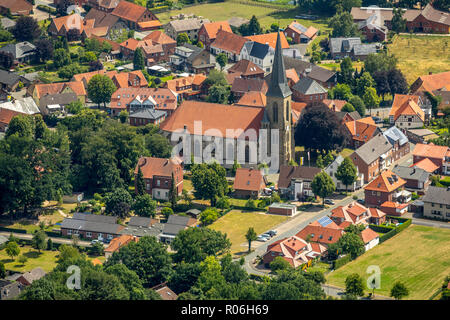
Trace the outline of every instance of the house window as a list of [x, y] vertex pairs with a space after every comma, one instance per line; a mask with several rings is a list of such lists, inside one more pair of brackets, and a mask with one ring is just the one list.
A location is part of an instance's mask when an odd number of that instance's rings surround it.
[[92, 233], [90, 232], [86, 232], [86, 236], [87, 238], [91, 238], [92, 237]]
[[67, 234], [70, 235], [72, 235], [72, 231], [70, 228], [68, 231], [67, 229]]
[[107, 236], [108, 241], [109, 240], [113, 239], [113, 235], [109, 234]]
[[160, 180], [158, 178], [157, 182], [157, 186], [160, 186]]

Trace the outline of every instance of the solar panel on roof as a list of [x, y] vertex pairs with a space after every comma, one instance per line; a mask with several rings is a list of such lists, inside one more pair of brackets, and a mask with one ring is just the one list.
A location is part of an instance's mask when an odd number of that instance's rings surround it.
[[332, 221], [328, 216], [324, 216], [326, 217], [323, 217], [317, 220], [319, 224], [323, 227], [325, 227], [331, 223], [332, 223]]

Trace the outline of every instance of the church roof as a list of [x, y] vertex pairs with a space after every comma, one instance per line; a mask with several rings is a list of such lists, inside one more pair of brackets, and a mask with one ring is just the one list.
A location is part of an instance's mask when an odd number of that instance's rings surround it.
[[268, 91], [266, 95], [269, 96], [281, 97], [285, 98], [293, 94], [289, 88], [285, 70], [282, 52], [280, 34], [278, 31], [277, 41], [276, 45], [273, 65], [271, 77]]

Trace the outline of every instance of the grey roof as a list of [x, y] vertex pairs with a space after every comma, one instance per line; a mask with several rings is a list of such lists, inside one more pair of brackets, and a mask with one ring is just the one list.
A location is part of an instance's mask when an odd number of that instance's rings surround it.
[[315, 167], [303, 166], [299, 166], [284, 165], [280, 166], [280, 170], [278, 182], [278, 188], [288, 188], [290, 185], [292, 180], [299, 179], [312, 181], [315, 176], [322, 171], [322, 169]]
[[355, 152], [366, 164], [370, 164], [373, 162], [383, 154], [389, 151], [392, 147], [388, 140], [381, 133], [371, 139], [356, 150]]
[[324, 82], [328, 82], [332, 78], [336, 76], [336, 72], [313, 64], [312, 63], [286, 56], [283, 56], [283, 58], [286, 69], [294, 68], [299, 75], [302, 74], [317, 81]]
[[152, 224], [152, 219], [147, 217], [132, 216], [129, 221], [128, 226], [135, 226], [150, 227]]
[[27, 272], [22, 275], [30, 284], [34, 282], [36, 280], [38, 280], [46, 275], [46, 273], [42, 268], [38, 267], [37, 267], [28, 272]]
[[61, 224], [61, 229], [69, 229], [86, 231], [93, 232], [112, 234], [119, 234], [119, 232], [123, 227], [118, 224], [98, 222], [66, 218]]
[[330, 41], [330, 49], [331, 53], [350, 52], [351, 52], [354, 46], [356, 45], [360, 45], [362, 40], [358, 37], [348, 38], [341, 37], [339, 38], [331, 38]]
[[173, 224], [187, 226], [189, 221], [192, 218], [188, 216], [183, 216], [177, 215], [173, 214], [175, 215], [170, 215], [166, 224]]
[[153, 236], [157, 237], [162, 231], [164, 227], [164, 224], [159, 223], [155, 223], [149, 228], [145, 227], [131, 226], [129, 225], [120, 231], [120, 234], [123, 234], [130, 235], [138, 237], [149, 236]]
[[89, 221], [95, 222], [108, 223], [113, 224], [117, 223], [117, 221], [118, 217], [114, 216], [99, 215], [88, 213], [77, 212], [73, 214], [73, 219]]
[[363, 44], [359, 45], [355, 45], [353, 48], [354, 55], [359, 56], [367, 55], [378, 52], [377, 51], [377, 44]]
[[4, 236], [0, 235], [0, 245], [7, 242], [8, 240], [9, 239]]
[[16, 23], [15, 21], [10, 19], [6, 17], [4, 17], [0, 19], [1, 26], [5, 29], [8, 29], [13, 27], [17, 24]]
[[11, 86], [20, 81], [24, 78], [23, 77], [14, 72], [11, 72], [0, 69], [0, 82], [1, 84], [5, 84], [9, 86]]
[[393, 172], [399, 176], [404, 179], [415, 180], [422, 182], [426, 182], [429, 179], [430, 173], [420, 168], [415, 167], [399, 166], [395, 166], [393, 170], [391, 171]]
[[343, 161], [345, 159], [340, 155], [339, 155], [324, 169], [327, 170], [330, 166], [335, 165], [339, 166]]
[[361, 21], [357, 23], [358, 25], [358, 29], [361, 29], [367, 26], [370, 29], [377, 29], [387, 34], [388, 30], [385, 26], [378, 24], [379, 17], [375, 14], [374, 14], [370, 16], [365, 20]]
[[383, 134], [388, 140], [392, 145], [396, 143], [394, 142], [398, 142], [400, 146], [405, 145], [403, 144], [408, 143], [408, 139], [404, 133], [399, 129], [395, 126], [392, 126], [392, 127], [384, 131]]
[[340, 121], [341, 120], [346, 116], [344, 115], [349, 114], [354, 120], [358, 120], [362, 118], [361, 117], [358, 111], [347, 112], [343, 111], [342, 111], [335, 112], [335, 113]]
[[269, 53], [271, 49], [271, 48], [269, 45], [260, 43], [258, 42], [250, 42], [251, 44], [250, 56], [263, 60]]
[[177, 32], [187, 31], [192, 30], [200, 29], [200, 27], [205, 23], [207, 23], [211, 22], [207, 19], [202, 19], [194, 18], [192, 19], [173, 20], [168, 23], [168, 25], [169, 25]]
[[165, 111], [157, 110], [153, 108], [143, 108], [142, 110], [136, 111], [130, 114], [129, 117], [132, 118], [139, 118], [155, 120], [159, 119], [165, 116], [166, 114], [166, 112]]
[[14, 57], [14, 59], [18, 59], [23, 58], [30, 55], [34, 55], [35, 53], [36, 48], [32, 43], [25, 41], [26, 42], [22, 42], [14, 44], [9, 44], [1, 48], [0, 47], [0, 52], [11, 52]]
[[19, 295], [21, 291], [22, 287], [22, 284], [18, 282], [13, 282], [6, 280], [0, 280], [0, 300], [6, 300], [13, 299]]
[[418, 136], [421, 137], [429, 135], [435, 134], [434, 132], [428, 129], [409, 129], [406, 131], [408, 131], [413, 134]]
[[166, 223], [164, 226], [162, 233], [162, 234], [171, 235], [177, 235], [180, 231], [185, 229], [186, 227], [185, 225], [173, 224]]
[[51, 94], [45, 95], [39, 99], [39, 106], [41, 110], [42, 111], [47, 105], [56, 104], [62, 105], [64, 106], [69, 104], [74, 101], [78, 100], [76, 93], [72, 92], [65, 92], [67, 93], [63, 93]]
[[40, 110], [36, 104], [32, 97], [24, 97], [26, 98], [15, 100], [14, 102], [10, 102], [10, 101], [0, 104], [0, 108], [7, 109], [18, 112], [30, 115], [40, 113]]
[[423, 197], [420, 199], [425, 202], [426, 202], [442, 204], [446, 205], [450, 205], [450, 187], [444, 188], [432, 186], [430, 186]]
[[276, 45], [272, 70], [270, 81], [268, 85], [268, 90], [265, 96], [281, 97], [285, 98], [291, 95], [292, 93], [288, 85], [288, 82], [286, 76], [284, 62], [282, 52], [280, 34], [278, 30]]
[[311, 78], [305, 77], [303, 78], [302, 78], [294, 85], [292, 89], [296, 91], [300, 92], [305, 95], [316, 94], [320, 94], [327, 93], [327, 90], [317, 82]]

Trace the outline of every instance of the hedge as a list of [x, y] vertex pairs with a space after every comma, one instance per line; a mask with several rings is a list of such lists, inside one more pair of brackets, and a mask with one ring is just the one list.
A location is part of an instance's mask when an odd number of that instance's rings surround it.
[[260, 208], [256, 207], [257, 208], [251, 208], [243, 206], [238, 206], [232, 205], [231, 208], [232, 209], [247, 211], [265, 211], [265, 209], [264, 208]]
[[45, 232], [48, 237], [62, 237], [62, 236], [61, 232], [51, 231], [47, 231]]
[[378, 225], [372, 224], [371, 225], [370, 223], [369, 228], [376, 232], [385, 233], [387, 233], [395, 229], [395, 227], [385, 226]]
[[52, 14], [56, 14], [57, 12], [57, 10], [48, 6], [42, 5], [37, 5], [37, 8], [41, 10]]
[[412, 221], [412, 219], [407, 219], [407, 221], [403, 223], [399, 226], [396, 228], [385, 234], [380, 237], [379, 243], [381, 243], [391, 238], [405, 229], [411, 225]]
[[388, 219], [396, 220], [401, 223], [403, 223], [411, 219], [406, 218], [403, 218], [395, 216], [387, 216]]
[[347, 255], [341, 258], [337, 259], [333, 261], [333, 269], [335, 270], [341, 267], [351, 261], [351, 256], [352, 255], [348, 254]]
[[15, 233], [19, 233], [26, 234], [27, 232], [26, 230], [22, 229], [9, 228], [5, 227], [0, 227], [0, 231], [11, 232]]

